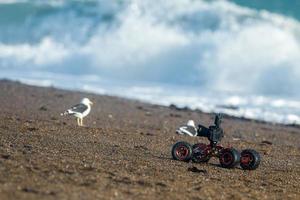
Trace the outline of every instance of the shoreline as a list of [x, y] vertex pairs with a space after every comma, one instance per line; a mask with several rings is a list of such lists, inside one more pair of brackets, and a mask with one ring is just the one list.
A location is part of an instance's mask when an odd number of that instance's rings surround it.
[[[213, 122], [213, 115], [197, 111], [176, 109], [171, 107], [160, 106], [123, 98], [73, 91], [68, 91], [54, 88], [31, 86], [9, 81], [0, 81], [0, 199], [145, 199], [281, 199], [300, 199], [300, 193], [300, 131], [299, 127], [257, 122], [224, 116], [223, 128], [225, 132], [225, 136], [221, 144], [225, 146], [232, 146], [239, 150], [249, 148], [255, 149], [262, 155], [262, 163], [256, 171], [245, 171], [238, 167], [234, 169], [225, 169], [220, 167], [218, 159], [212, 159], [208, 164], [186, 163], [172, 160], [171, 149], [173, 144], [181, 140], [193, 143], [200, 142], [209, 143], [205, 138], [193, 138], [185, 136], [176, 135], [175, 131], [177, 127], [184, 124], [190, 119], [207, 126]], [[77, 127], [75, 118], [60, 118], [59, 114], [70, 106], [77, 103], [83, 97], [88, 97], [95, 103], [90, 114], [84, 121], [86, 127]]]
[[[119, 96], [111, 94], [105, 94], [97, 93], [95, 92], [82, 89], [75, 89], [61, 88], [54, 86], [47, 86], [24, 83], [22, 81], [3, 78], [4, 79], [0, 79], [0, 83], [3, 82], [18, 84], [23, 85], [48, 89], [50, 88], [53, 89], [76, 93], [84, 93], [92, 95], [105, 96], [114, 98], [118, 98], [130, 101], [136, 101], [141, 103], [148, 104], [155, 106], [159, 106], [172, 109], [179, 111], [199, 112], [201, 113], [210, 115], [211, 114], [216, 114], [216, 112], [206, 112], [198, 108], [194, 109], [190, 108], [189, 106], [185, 106], [181, 107], [176, 105], [172, 103], [168, 105], [162, 105], [145, 101], [139, 99], [121, 96]], [[252, 122], [266, 124], [278, 126], [283, 126], [300, 128], [300, 124], [294, 123], [284, 123], [272, 122], [264, 120], [258, 119], [253, 119], [241, 116], [242, 117], [232, 115], [225, 113], [221, 112], [221, 113], [224, 117], [239, 120]], [[231, 106], [224, 105], [220, 105], [225, 107], [229, 107]], [[237, 108], [232, 108], [235, 109]]]

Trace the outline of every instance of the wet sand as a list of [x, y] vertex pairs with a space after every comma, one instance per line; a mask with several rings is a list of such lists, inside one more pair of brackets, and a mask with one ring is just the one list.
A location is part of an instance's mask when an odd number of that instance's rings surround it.
[[[204, 138], [192, 138], [175, 134], [175, 129], [190, 119], [207, 126], [212, 123], [214, 115], [186, 109], [180, 110], [173, 107], [165, 107], [114, 97], [67, 91], [51, 88], [34, 87], [8, 81], [0, 81], [0, 199], [155, 199], [300, 199], [300, 126], [291, 126], [277, 125], [229, 117], [224, 118], [223, 127], [225, 131], [225, 137], [221, 144], [225, 146], [232, 146], [238, 149], [254, 148], [262, 155], [262, 162], [258, 169], [253, 171], [245, 171], [238, 167], [234, 169], [227, 169], [221, 168], [217, 159], [212, 159], [206, 164], [187, 163], [171, 160], [171, 146], [177, 141], [184, 140], [192, 143], [201, 142], [209, 142]], [[70, 106], [77, 103], [83, 97], [88, 97], [95, 103], [90, 114], [84, 121], [86, 127], [78, 127], [74, 118], [61, 117], [60, 113]]]

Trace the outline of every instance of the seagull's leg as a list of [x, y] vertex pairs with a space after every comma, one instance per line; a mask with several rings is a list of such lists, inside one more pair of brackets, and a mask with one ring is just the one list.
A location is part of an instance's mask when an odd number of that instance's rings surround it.
[[77, 118], [77, 125], [80, 126], [80, 121], [79, 120], [81, 119]]
[[81, 126], [85, 126], [83, 124], [83, 118], [81, 118]]

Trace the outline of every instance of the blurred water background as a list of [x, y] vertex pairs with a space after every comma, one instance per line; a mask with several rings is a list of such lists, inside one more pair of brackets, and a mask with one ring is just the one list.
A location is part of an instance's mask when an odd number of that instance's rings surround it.
[[222, 112], [235, 116], [287, 124], [300, 124], [300, 11], [300, 0], [275, 0], [269, 1], [253, 0], [249, 1], [235, 0], [230, 1], [182, 0], [90, 0], [82, 1], [60, 0], [0, 0], [0, 77], [40, 86], [53, 86], [66, 89], [90, 91], [101, 94], [115, 95], [163, 105], [175, 104], [180, 107], [186, 106], [208, 112]]

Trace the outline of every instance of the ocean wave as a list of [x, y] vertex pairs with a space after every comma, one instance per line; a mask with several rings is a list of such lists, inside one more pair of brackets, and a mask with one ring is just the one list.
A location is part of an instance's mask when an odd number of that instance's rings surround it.
[[[132, 0], [120, 1], [97, 0], [93, 1], [20, 1], [9, 1], [5, 4], [0, 4], [0, 70], [10, 71], [11, 77], [20, 77], [19, 71], [38, 72], [76, 76], [88, 76], [92, 74], [100, 79], [104, 78], [110, 80], [111, 84], [117, 83], [131, 87], [132, 79], [141, 85], [145, 83], [168, 84], [175, 88], [181, 86], [196, 88], [199, 92], [198, 97], [206, 98], [202, 91], [250, 96], [283, 99], [299, 97], [300, 73], [300, 24], [296, 19], [262, 10], [249, 9], [227, 1], [159, 0], [154, 3], [150, 0]], [[280, 101], [275, 101], [275, 106], [269, 111], [288, 112], [283, 108], [295, 104], [290, 101], [280, 104]], [[262, 107], [267, 105], [248, 102], [249, 107]], [[224, 97], [219, 99], [214, 105], [220, 104], [228, 99]], [[245, 116], [258, 115], [243, 111]], [[63, 82], [56, 78], [52, 83]], [[26, 79], [36, 79], [30, 76]], [[202, 109], [209, 104], [209, 100]], [[16, 10], [21, 12], [12, 12]], [[216, 110], [215, 106], [211, 107]]]

